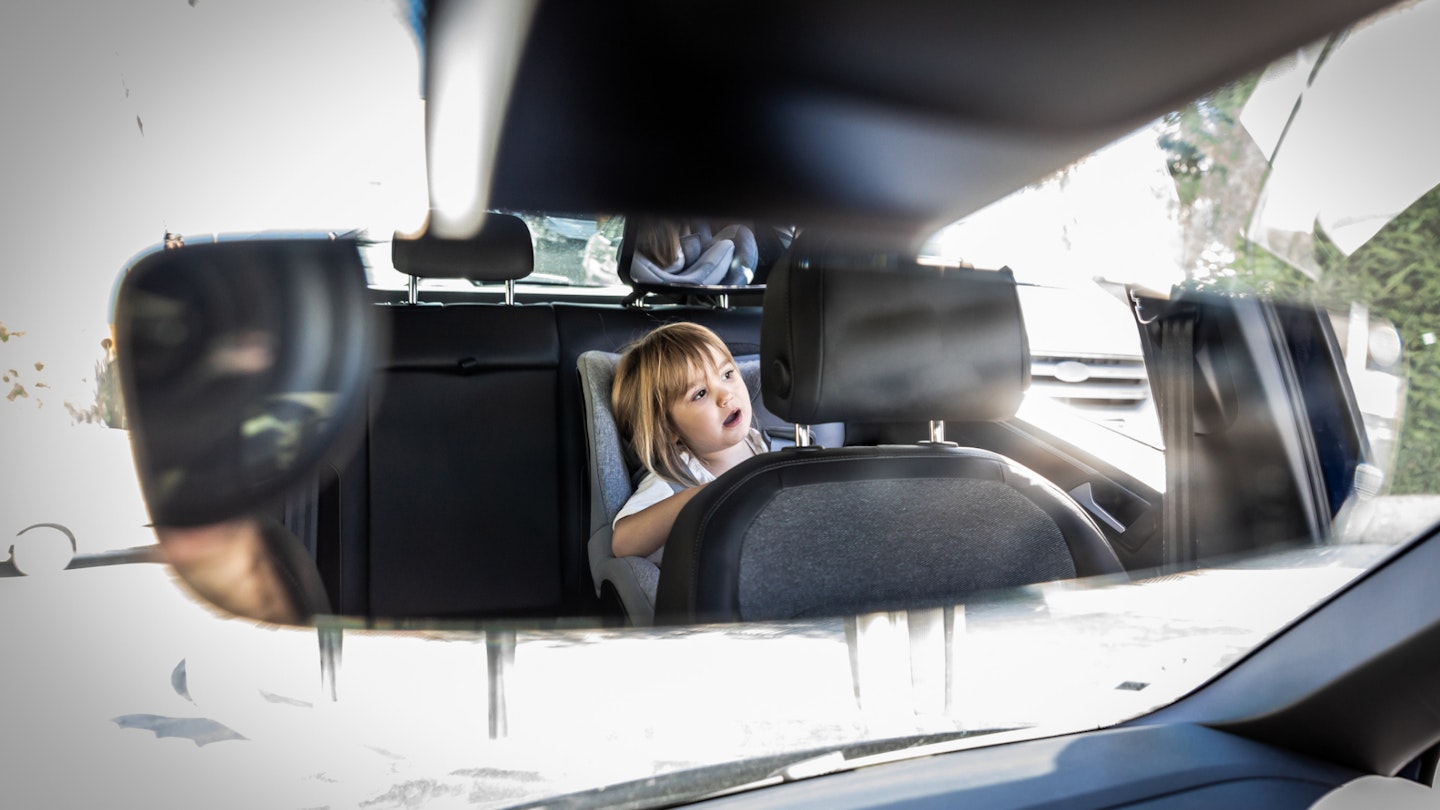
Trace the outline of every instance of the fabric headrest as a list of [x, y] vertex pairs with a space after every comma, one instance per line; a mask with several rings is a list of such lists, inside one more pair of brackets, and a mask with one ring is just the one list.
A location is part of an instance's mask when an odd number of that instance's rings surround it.
[[884, 254], [848, 254], [830, 249], [830, 244], [801, 236], [795, 251], [772, 270], [765, 295], [761, 338], [762, 388], [766, 407], [781, 418], [801, 424], [833, 422], [966, 421], [1002, 419], [1013, 416], [1030, 381], [1029, 349], [1014, 280], [1008, 268], [999, 271], [925, 267]]
[[534, 267], [534, 252], [529, 230], [524, 221], [513, 215], [492, 212], [487, 214], [483, 227], [475, 236], [465, 240], [442, 239], [427, 233], [417, 238], [405, 238], [397, 233], [392, 243], [392, 263], [398, 271], [420, 278], [455, 278], [486, 282], [517, 280], [530, 275]]

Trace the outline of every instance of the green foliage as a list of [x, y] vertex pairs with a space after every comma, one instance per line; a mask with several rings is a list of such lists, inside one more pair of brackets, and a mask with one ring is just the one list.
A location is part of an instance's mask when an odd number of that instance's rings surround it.
[[1435, 311], [1440, 298], [1440, 186], [1423, 196], [1347, 259], [1322, 233], [1317, 245], [1317, 256], [1323, 271], [1319, 294], [1328, 301], [1360, 301], [1369, 305], [1373, 316], [1385, 317], [1398, 328], [1404, 347], [1403, 373], [1408, 381], [1405, 417], [1399, 440], [1392, 491], [1398, 493], [1440, 493], [1440, 464], [1436, 464], [1440, 440], [1440, 342], [1440, 312]]
[[1313, 247], [1320, 274], [1317, 282], [1274, 255], [1250, 243], [1244, 234], [1268, 169], [1268, 156], [1261, 155], [1239, 122], [1240, 111], [1258, 82], [1257, 74], [1226, 87], [1167, 117], [1159, 143], [1166, 153], [1182, 206], [1186, 268], [1195, 285], [1217, 290], [1256, 291], [1291, 300], [1313, 300], [1344, 311], [1352, 301], [1368, 305], [1372, 319], [1383, 318], [1397, 326], [1405, 352], [1400, 371], [1409, 383], [1390, 490], [1395, 493], [1440, 493], [1440, 339], [1440, 262], [1440, 187], [1427, 193], [1348, 258], [1318, 227]]
[[1167, 165], [1180, 201], [1179, 218], [1182, 229], [1182, 265], [1189, 278], [1203, 278], [1230, 270], [1228, 252], [1246, 226], [1268, 169], [1268, 162], [1240, 123], [1240, 112], [1258, 84], [1259, 73], [1225, 86], [1165, 118], [1157, 142], [1167, 156]]
[[1315, 251], [1322, 273], [1317, 282], [1265, 250], [1237, 239], [1237, 258], [1230, 273], [1200, 285], [1211, 289], [1254, 291], [1289, 300], [1312, 300], [1336, 310], [1346, 310], [1353, 301], [1369, 307], [1372, 321], [1383, 318], [1394, 324], [1402, 338], [1404, 355], [1399, 374], [1407, 379], [1408, 389], [1390, 489], [1395, 494], [1440, 493], [1440, 458], [1440, 329], [1440, 314], [1435, 308], [1440, 299], [1440, 186], [1417, 201], [1348, 258], [1317, 226]]
[[1230, 180], [1231, 167], [1238, 165], [1236, 150], [1243, 148], [1242, 142], [1232, 136], [1238, 126], [1238, 114], [1258, 83], [1258, 74], [1226, 86], [1165, 117], [1163, 131], [1158, 140], [1159, 146], [1167, 152], [1169, 171], [1176, 184], [1182, 206], [1191, 207], [1209, 190], [1226, 184]]

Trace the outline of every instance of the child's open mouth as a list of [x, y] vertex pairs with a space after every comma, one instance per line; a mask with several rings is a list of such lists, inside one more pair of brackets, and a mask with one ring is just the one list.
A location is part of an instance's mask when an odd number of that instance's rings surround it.
[[736, 408], [724, 421], [723, 426], [726, 428], [730, 428], [736, 425], [739, 421], [741, 417], [741, 411]]

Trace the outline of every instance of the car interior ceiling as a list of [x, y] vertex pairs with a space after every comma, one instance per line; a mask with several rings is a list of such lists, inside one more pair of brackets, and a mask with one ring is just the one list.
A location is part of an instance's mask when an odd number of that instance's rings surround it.
[[[726, 19], [752, 20], [741, 27], [696, 24], [705, 10], [650, 0], [618, 6], [539, 2], [515, 79], [498, 147], [489, 204], [509, 210], [628, 211], [785, 221], [914, 241], [1205, 93], [1388, 4], [1380, 0], [1337, 0], [1298, 7], [1286, 0], [1232, 1], [1207, 6], [1204, 21], [1241, 21], [1201, 26], [1189, 4], [1112, 0], [1079, 6], [1060, 0], [1018, 6], [933, 3], [915, 0], [878, 5], [864, 2], [728, 3], [712, 10]], [[645, 88], [649, 98], [703, 99], [709, 114], [699, 126], [664, 128], [613, 96], [615, 87]], [[1186, 32], [1186, 59], [1156, 57], [1154, 44], [1172, 41], [1177, 31]], [[658, 72], [647, 58], [654, 42], [682, 42]], [[445, 3], [438, 2], [430, 19], [442, 17]]]

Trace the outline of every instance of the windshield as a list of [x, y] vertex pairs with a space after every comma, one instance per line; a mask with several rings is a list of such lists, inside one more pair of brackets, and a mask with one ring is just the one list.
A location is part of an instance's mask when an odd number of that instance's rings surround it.
[[[229, 615], [199, 598], [162, 560], [134, 472], [109, 320], [118, 267], [147, 247], [179, 249], [238, 232], [361, 235], [373, 299], [392, 310], [409, 279], [389, 266], [389, 239], [421, 230], [426, 213], [419, 3], [231, 4], [202, 0], [81, 16], [50, 7], [4, 12], [0, 50], [11, 78], [61, 59], [67, 70], [0, 88], [15, 136], [3, 150], [13, 210], [3, 225], [16, 269], [0, 275], [0, 433], [7, 451], [0, 502], [0, 597], [9, 686], [0, 697], [8, 791], [46, 805], [242, 806], [499, 807], [566, 798], [575, 805], [657, 806], [909, 756], [1110, 726], [1164, 706], [1193, 691], [1440, 520], [1440, 324], [1440, 164], [1428, 148], [1424, 81], [1435, 73], [1440, 0], [1406, 4], [1205, 95], [993, 204], [917, 240], [919, 265], [1013, 271], [1026, 334], [1030, 385], [1013, 419], [941, 425], [939, 439], [1009, 450], [1081, 507], [1112, 547], [1123, 572], [966, 593], [962, 601], [848, 617], [631, 627], [590, 589], [584, 533], [594, 480], [554, 475], [566, 450], [577, 467], [586, 459], [574, 357], [555, 347], [581, 333], [624, 344], [619, 313], [661, 321], [681, 305], [621, 303], [626, 213], [494, 209], [526, 223], [535, 262], [518, 315], [456, 355], [381, 370], [412, 377], [445, 365], [442, 393], [404, 400], [403, 385], [372, 393], [370, 417], [407, 409], [441, 436], [434, 455], [372, 430], [357, 467], [336, 465], [279, 510], [288, 525], [310, 525], [301, 545], [341, 608], [297, 629]], [[516, 517], [473, 490], [439, 504], [423, 495], [484, 464], [487, 483], [555, 496], [523, 526], [531, 543], [488, 548], [465, 576], [490, 577], [484, 589], [449, 585], [460, 566], [425, 543], [439, 533], [427, 515], [466, 513], [477, 546]], [[1185, 424], [1163, 406], [1170, 323], [1191, 316], [1195, 388]], [[408, 481], [421, 491], [394, 510], [408, 519], [382, 545], [324, 545], [330, 514], [383, 533], [385, 488]], [[758, 367], [759, 305], [699, 306], [743, 361]], [[1190, 553], [1171, 557], [1157, 539], [1183, 488], [1200, 493], [1188, 507]], [[914, 424], [844, 424], [846, 444], [913, 442]], [[515, 379], [477, 396], [459, 388], [486, 350]], [[348, 513], [332, 480], [360, 477], [365, 503]], [[530, 345], [518, 330], [564, 303], [552, 329]], [[441, 451], [469, 440], [484, 449], [441, 471]], [[475, 293], [476, 283], [433, 280], [424, 291]], [[524, 427], [485, 414], [502, 405], [534, 419]], [[534, 557], [564, 584], [526, 579]], [[387, 585], [414, 572], [403, 602]], [[481, 610], [444, 597], [495, 598]], [[85, 779], [56, 764], [81, 761]], [[471, 415], [445, 422], [443, 405]], [[342, 609], [357, 592], [367, 611]], [[263, 65], [246, 56], [265, 42]]]

